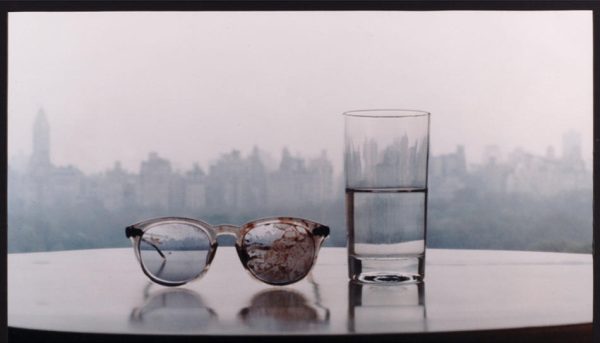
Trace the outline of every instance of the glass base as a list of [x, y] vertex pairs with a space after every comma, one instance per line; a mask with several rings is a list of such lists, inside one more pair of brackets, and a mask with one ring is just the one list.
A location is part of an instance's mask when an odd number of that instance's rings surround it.
[[424, 255], [419, 255], [415, 256], [407, 256], [395, 258], [379, 258], [367, 257], [349, 256], [348, 260], [349, 276], [351, 280], [367, 283], [386, 284], [416, 283], [424, 281]]

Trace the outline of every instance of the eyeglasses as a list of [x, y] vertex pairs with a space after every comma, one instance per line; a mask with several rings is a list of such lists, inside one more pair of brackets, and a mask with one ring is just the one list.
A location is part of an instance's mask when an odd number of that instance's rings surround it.
[[182, 285], [203, 275], [209, 268], [217, 249], [217, 236], [230, 235], [236, 238], [235, 246], [242, 265], [254, 277], [263, 282], [274, 285], [285, 285], [299, 281], [307, 275], [316, 261], [319, 249], [329, 234], [329, 227], [306, 219], [286, 217], [269, 218], [252, 221], [239, 227], [231, 225], [220, 225], [214, 226], [198, 220], [175, 217], [166, 217], [143, 221], [125, 228], [126, 238], [131, 238], [136, 257], [140, 263], [143, 271], [152, 281], [165, 286], [177, 286]]

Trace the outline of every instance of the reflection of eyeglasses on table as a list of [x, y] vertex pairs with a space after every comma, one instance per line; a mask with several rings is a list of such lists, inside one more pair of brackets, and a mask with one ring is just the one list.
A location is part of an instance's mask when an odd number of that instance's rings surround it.
[[252, 221], [239, 227], [231, 225], [220, 225], [214, 226], [198, 220], [174, 217], [167, 217], [143, 221], [126, 228], [125, 233], [132, 241], [136, 257], [140, 263], [143, 271], [153, 282], [168, 286], [182, 285], [202, 275], [209, 267], [217, 249], [217, 236], [228, 235], [236, 237], [236, 250], [243, 265], [255, 278], [266, 283], [276, 285], [286, 285], [300, 280], [306, 276], [316, 261], [319, 249], [329, 233], [329, 227], [306, 219], [286, 217], [269, 218]]
[[[249, 304], [238, 311], [237, 318], [241, 321], [234, 323], [237, 327], [240, 323], [255, 329], [265, 329], [270, 331], [280, 329], [287, 331], [312, 330], [325, 327], [330, 320], [330, 310], [321, 304], [320, 299], [319, 286], [309, 273], [306, 278], [308, 283], [312, 285], [313, 299], [309, 300], [310, 296], [306, 293], [297, 289], [287, 287], [263, 289], [257, 293], [253, 294]], [[217, 309], [212, 309], [209, 302], [205, 302], [203, 296], [194, 290], [183, 287], [164, 288], [150, 293], [150, 288], [156, 283], [148, 282], [143, 292], [144, 302], [138, 307], [133, 308], [129, 318], [131, 324], [155, 330], [181, 332], [181, 330], [223, 330], [225, 322], [220, 322], [217, 310], [222, 309], [222, 303], [217, 299]]]

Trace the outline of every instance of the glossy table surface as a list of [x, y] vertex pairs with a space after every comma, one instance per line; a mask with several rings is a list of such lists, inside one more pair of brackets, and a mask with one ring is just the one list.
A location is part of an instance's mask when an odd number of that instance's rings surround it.
[[346, 252], [345, 248], [323, 248], [311, 276], [293, 285], [282, 287], [269, 286], [255, 280], [243, 269], [233, 248], [220, 247], [209, 271], [203, 278], [181, 287], [169, 288], [150, 283], [141, 270], [132, 249], [106, 249], [17, 254], [8, 254], [8, 326], [14, 328], [89, 333], [191, 335], [343, 335], [381, 333], [413, 333], [557, 326], [592, 322], [592, 255], [553, 253], [467, 250], [427, 249], [426, 279], [425, 283], [399, 286], [376, 286], [351, 283], [347, 277]]

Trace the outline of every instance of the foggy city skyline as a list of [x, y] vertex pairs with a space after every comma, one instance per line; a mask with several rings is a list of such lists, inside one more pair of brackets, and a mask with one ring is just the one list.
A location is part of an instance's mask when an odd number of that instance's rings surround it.
[[[45, 115], [40, 111], [32, 128], [34, 151], [20, 163], [9, 162], [8, 174], [9, 250], [13, 252], [55, 250], [123, 246], [122, 228], [134, 222], [155, 216], [180, 216], [203, 219], [212, 223], [242, 223], [255, 218], [284, 215], [311, 218], [331, 226], [331, 235], [326, 245], [345, 246], [344, 184], [341, 175], [336, 173], [328, 156], [308, 157], [293, 156], [285, 149], [275, 169], [266, 168], [258, 146], [248, 155], [235, 150], [225, 153], [207, 170], [196, 167], [184, 172], [173, 169], [170, 160], [152, 152], [141, 163], [139, 172], [129, 172], [117, 164], [101, 173], [86, 175], [75, 166], [55, 165], [52, 160], [51, 128]], [[432, 247], [494, 249], [513, 249], [580, 252], [590, 252], [592, 174], [582, 158], [580, 136], [574, 133], [563, 136], [563, 148], [561, 152], [550, 149], [542, 156], [516, 150], [501, 159], [496, 149], [490, 148], [484, 163], [467, 168], [464, 146], [457, 146], [453, 153], [430, 156], [429, 176], [428, 245]], [[395, 149], [393, 144], [381, 149]]]
[[[102, 174], [118, 168], [130, 173], [138, 173], [147, 159], [158, 158], [163, 159], [173, 166], [173, 161], [170, 156], [162, 155], [155, 151], [148, 151], [145, 155], [138, 158], [140, 162], [134, 169], [125, 168], [123, 161], [115, 160], [109, 165], [103, 167], [99, 170], [86, 171], [78, 165], [73, 163], [63, 164], [56, 163], [53, 158], [54, 152], [52, 145], [52, 126], [45, 111], [41, 107], [37, 113], [36, 120], [31, 126], [29, 135], [34, 144], [32, 144], [33, 151], [26, 153], [22, 151], [15, 155], [9, 156], [8, 166], [19, 173], [31, 169], [31, 160], [36, 158], [35, 153], [39, 154], [42, 149], [48, 164], [58, 167], [73, 167], [80, 170], [87, 175]], [[269, 171], [276, 170], [281, 162], [282, 154], [288, 153], [294, 158], [305, 160], [324, 158], [330, 161], [334, 159], [326, 149], [322, 149], [317, 155], [306, 155], [292, 151], [286, 146], [282, 148], [279, 154], [275, 156], [267, 152], [261, 146], [253, 145], [249, 153], [243, 153], [244, 149], [234, 147], [230, 150], [218, 152], [217, 157], [210, 161], [203, 161], [197, 160], [189, 161], [189, 168], [173, 168], [172, 173], [185, 173], [198, 167], [206, 172], [227, 155], [238, 152], [243, 157], [249, 156], [256, 151], [261, 161]], [[549, 158], [558, 158], [566, 156], [570, 153], [578, 156], [584, 163], [584, 169], [591, 171], [592, 165], [585, 161], [581, 148], [584, 144], [581, 139], [581, 133], [571, 130], [565, 132], [561, 135], [562, 143], [559, 147], [549, 145], [544, 153], [537, 156]], [[511, 154], [519, 153], [532, 154], [532, 151], [518, 147], [511, 151], [504, 151], [497, 145], [486, 146], [478, 163], [465, 159], [467, 170], [487, 162], [490, 158], [498, 162], [505, 162]], [[462, 145], [456, 145], [454, 150], [461, 149], [467, 158], [469, 147]], [[343, 178], [343, 170], [333, 168], [336, 179]], [[42, 130], [42, 140], [35, 138], [35, 134]], [[437, 155], [431, 154], [432, 158]], [[35, 148], [37, 143], [37, 153]]]
[[169, 159], [176, 170], [187, 171], [198, 161], [205, 170], [223, 154], [237, 148], [246, 157], [256, 145], [277, 161], [284, 147], [305, 158], [316, 157], [325, 149], [338, 175], [341, 171], [344, 111], [369, 108], [410, 108], [431, 111], [431, 151], [434, 156], [453, 153], [458, 145], [464, 146], [468, 163], [480, 163], [487, 146], [497, 146], [507, 154], [519, 147], [541, 157], [551, 145], [559, 156], [564, 132], [574, 131], [580, 133], [582, 156], [589, 169], [591, 161], [592, 131], [591, 13], [579, 11], [547, 12], [426, 12], [394, 12], [218, 13], [10, 13], [9, 18], [9, 70], [8, 139], [9, 157], [32, 152], [30, 131], [39, 108], [44, 108], [53, 131], [50, 137], [54, 164], [64, 166], [72, 164], [88, 174], [106, 171], [120, 160], [124, 168], [135, 173], [151, 151]]

